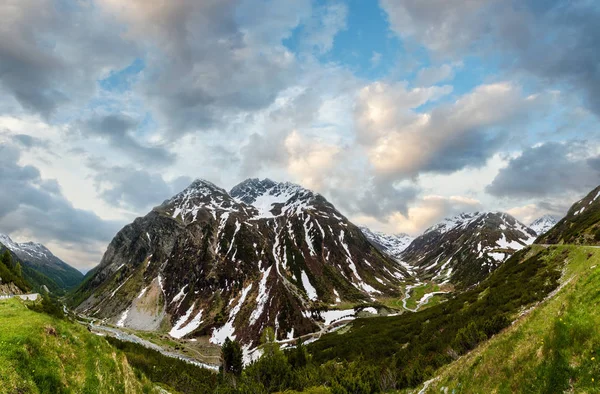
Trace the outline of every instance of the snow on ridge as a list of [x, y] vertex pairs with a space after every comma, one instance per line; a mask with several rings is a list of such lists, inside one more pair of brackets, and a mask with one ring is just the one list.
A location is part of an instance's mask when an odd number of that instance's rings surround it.
[[262, 314], [265, 306], [268, 299], [269, 292], [267, 286], [267, 282], [272, 266], [269, 266], [263, 273], [262, 277], [259, 283], [259, 292], [256, 298], [256, 302], [257, 304], [256, 308], [252, 313], [249, 320], [249, 325], [253, 325], [258, 319]]
[[304, 288], [305, 288], [308, 298], [312, 301], [314, 301], [318, 299], [317, 291], [316, 290], [312, 285], [307, 275], [304, 270], [302, 270], [301, 275], [301, 280]]
[[120, 318], [117, 323], [117, 327], [124, 327], [125, 323], [126, 320], [131, 307], [128, 307], [122, 314]]
[[222, 327], [213, 329], [213, 333], [209, 341], [214, 344], [221, 345], [225, 340], [228, 336], [232, 340], [236, 338], [235, 334], [235, 328], [233, 324], [237, 314], [240, 310], [248, 294], [252, 287], [252, 282], [247, 287], [243, 289], [240, 298], [238, 302], [231, 311], [228, 320]]
[[170, 331], [169, 334], [172, 337], [179, 339], [186, 335], [190, 333], [199, 327], [202, 322], [202, 316], [203, 310], [200, 310], [192, 320], [188, 324], [188, 321], [195, 307], [196, 303], [194, 302], [188, 310], [176, 323]]
[[173, 298], [170, 303], [176, 302], [177, 301], [186, 295], [185, 290], [188, 286], [188, 284], [185, 284], [180, 290]]
[[321, 317], [324, 319], [324, 326], [328, 326], [337, 321], [344, 319], [354, 319], [356, 313], [355, 309], [351, 309], [347, 310], [329, 310], [320, 312]]

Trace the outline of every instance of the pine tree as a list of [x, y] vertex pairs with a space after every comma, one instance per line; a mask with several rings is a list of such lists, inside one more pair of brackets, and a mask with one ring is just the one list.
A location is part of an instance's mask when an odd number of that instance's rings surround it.
[[223, 373], [231, 373], [237, 376], [240, 376], [243, 369], [243, 365], [242, 352], [240, 345], [237, 341], [231, 341], [228, 336], [222, 346], [221, 352], [222, 362], [222, 369]]

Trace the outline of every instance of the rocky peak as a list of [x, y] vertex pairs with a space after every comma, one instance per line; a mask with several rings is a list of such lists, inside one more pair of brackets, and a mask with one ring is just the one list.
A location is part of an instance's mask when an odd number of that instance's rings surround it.
[[415, 267], [422, 277], [442, 281], [447, 281], [464, 286], [469, 286], [480, 281], [494, 270], [514, 253], [532, 243], [535, 239], [536, 233], [510, 215], [502, 212], [477, 212], [466, 213], [447, 219], [429, 229], [422, 235], [416, 238], [402, 254], [401, 259], [410, 265]]
[[439, 223], [425, 230], [424, 234], [435, 232], [442, 234], [447, 232], [458, 226], [466, 226], [472, 221], [480, 217], [481, 213], [479, 212], [473, 212], [471, 213], [462, 213], [456, 216], [452, 217], [446, 218]]
[[200, 179], [197, 179], [185, 189], [170, 199], [165, 201], [158, 209], [175, 219], [178, 219], [187, 224], [195, 221], [200, 210], [208, 210], [215, 218], [217, 212], [232, 211], [244, 211], [244, 207], [240, 206], [225, 190], [208, 181]]
[[557, 224], [559, 220], [555, 217], [551, 215], [545, 215], [533, 221], [528, 227], [535, 231], [537, 235], [541, 235], [545, 233]]
[[298, 213], [311, 207], [313, 202], [319, 195], [296, 184], [289, 182], [275, 182], [267, 178], [262, 180], [256, 178], [249, 179], [232, 188], [230, 194], [237, 202], [252, 205], [258, 212], [254, 213], [256, 218], [269, 218], [291, 214]]

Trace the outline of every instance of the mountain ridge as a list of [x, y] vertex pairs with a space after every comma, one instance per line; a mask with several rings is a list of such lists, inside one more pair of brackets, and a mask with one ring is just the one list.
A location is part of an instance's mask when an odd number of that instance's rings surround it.
[[404, 268], [372, 246], [359, 229], [351, 223], [322, 196], [289, 182], [277, 183], [270, 180], [249, 179], [232, 188], [231, 194], [209, 182], [198, 179], [185, 189], [121, 230], [110, 244], [100, 264], [75, 293], [79, 311], [129, 328], [157, 330], [168, 329], [173, 337], [209, 335], [212, 342], [220, 344], [227, 337], [236, 338], [248, 346], [256, 343], [264, 326], [275, 327], [277, 339], [290, 338], [316, 331], [333, 322], [340, 311], [328, 312], [331, 306], [346, 302], [356, 303], [369, 302], [377, 295], [399, 295], [399, 284], [409, 275]]
[[74, 288], [80, 283], [84, 276], [80, 271], [69, 265], [55, 255], [43, 244], [29, 241], [30, 242], [19, 243], [12, 240], [9, 235], [0, 234], [0, 243], [10, 250], [22, 261], [24, 265], [38, 272], [53, 281], [52, 286], [57, 286], [64, 290], [68, 290]]

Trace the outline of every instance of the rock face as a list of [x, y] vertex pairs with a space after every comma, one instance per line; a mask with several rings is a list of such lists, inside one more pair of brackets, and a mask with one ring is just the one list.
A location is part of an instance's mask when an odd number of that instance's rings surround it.
[[0, 234], [0, 243], [4, 245], [17, 256], [25, 265], [49, 278], [62, 288], [66, 290], [71, 289], [79, 284], [84, 277], [81, 272], [67, 264], [56, 256], [42, 244], [31, 242], [20, 243], [14, 242], [8, 235]]
[[553, 216], [549, 215], [545, 215], [533, 221], [529, 226], [533, 230], [535, 231], [538, 236], [540, 236], [544, 234], [558, 223], [559, 219]]
[[600, 245], [600, 185], [582, 199], [571, 206], [566, 216], [548, 231], [537, 239], [535, 243], [548, 244], [567, 244], [590, 245]]
[[494, 270], [516, 251], [521, 249], [530, 244], [535, 240], [536, 233], [506, 213], [495, 212], [465, 213], [455, 217], [446, 219], [440, 223], [426, 230], [424, 234], [416, 238], [402, 254], [401, 259], [415, 270], [416, 274], [421, 278], [445, 283], [450, 282], [460, 288], [464, 288], [479, 282]]
[[222, 343], [226, 337], [235, 338], [248, 345], [256, 344], [263, 329], [268, 326], [274, 327], [278, 339], [291, 338], [319, 330], [331, 319], [325, 310], [331, 305], [345, 301], [354, 302], [369, 301], [375, 296], [398, 295], [399, 285], [407, 275], [406, 270], [372, 246], [359, 229], [338, 212], [324, 197], [294, 184], [249, 178], [228, 192], [207, 181], [197, 180], [183, 191], [125, 227], [113, 239], [100, 264], [88, 277], [74, 296], [80, 303], [77, 310], [92, 316], [107, 319], [121, 326], [150, 330], [166, 329], [173, 337], [210, 335], [212, 343]]
[[382, 252], [396, 259], [400, 259], [402, 253], [410, 244], [415, 238], [403, 233], [397, 234], [388, 234], [381, 232], [371, 230], [366, 227], [359, 227], [367, 239]]

